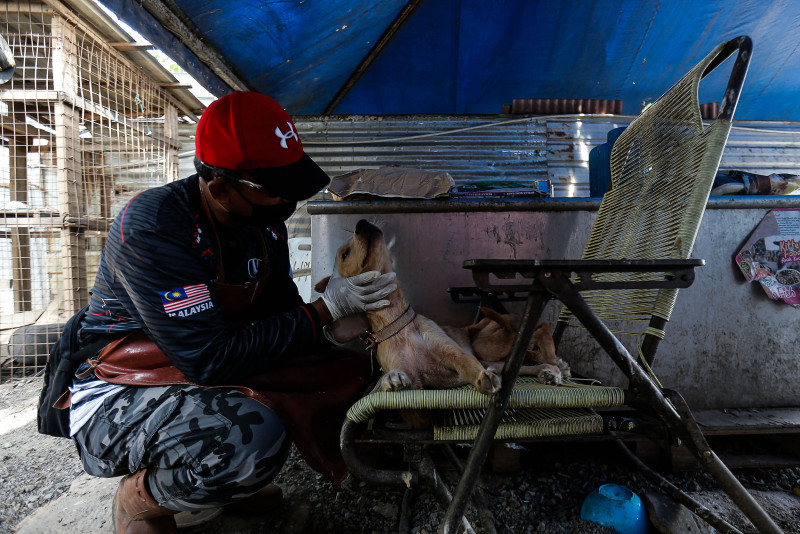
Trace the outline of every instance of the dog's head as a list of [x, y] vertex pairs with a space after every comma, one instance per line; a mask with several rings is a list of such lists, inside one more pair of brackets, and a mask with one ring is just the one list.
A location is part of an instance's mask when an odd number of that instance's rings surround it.
[[[352, 237], [337, 250], [334, 271], [336, 276], [351, 277], [369, 271], [378, 271], [382, 273], [387, 273], [393, 271], [391, 257], [382, 232], [380, 228], [364, 219], [360, 219], [357, 223]], [[315, 284], [315, 291], [323, 293], [330, 277], [326, 277]]]

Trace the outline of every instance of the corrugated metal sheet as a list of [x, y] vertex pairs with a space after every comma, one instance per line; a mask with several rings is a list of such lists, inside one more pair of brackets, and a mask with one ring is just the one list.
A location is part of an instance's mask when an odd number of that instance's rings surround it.
[[[589, 153], [595, 146], [606, 142], [606, 133], [614, 128], [629, 125], [631, 118], [622, 117], [608, 118], [580, 118], [576, 117], [547, 122], [547, 172], [557, 196], [589, 196]], [[757, 121], [735, 121], [720, 164], [720, 170], [742, 170], [759, 174], [784, 173], [800, 175], [800, 123], [795, 122]]]
[[546, 178], [547, 147], [545, 122], [534, 118], [510, 119], [493, 116], [343, 116], [325, 117], [295, 117], [296, 125], [306, 151], [327, 172], [333, 176], [361, 168], [373, 168], [401, 166], [449, 172], [458, 185], [475, 181], [496, 179], [529, 183], [533, 180]]
[[720, 169], [727, 170], [742, 170], [760, 174], [783, 173], [800, 175], [800, 122], [791, 122], [736, 121], [732, 130], [722, 158]]
[[[494, 116], [360, 116], [299, 116], [293, 118], [305, 150], [329, 175], [334, 176], [362, 168], [370, 169], [393, 166], [410, 167], [450, 173], [457, 185], [484, 180], [505, 180], [530, 184], [533, 180], [547, 178], [546, 122], [532, 118], [511, 119]], [[297, 211], [288, 222], [289, 237], [310, 236], [310, 219], [304, 203], [299, 203]]]
[[[553, 197], [585, 197], [589, 195], [589, 153], [595, 147], [605, 142], [607, 132], [614, 128], [628, 125], [631, 117], [568, 117], [560, 118], [534, 117], [511, 119], [493, 116], [335, 116], [331, 117], [296, 117], [296, 124], [307, 152], [332, 176], [358, 169], [403, 166], [450, 172], [458, 185], [481, 180], [504, 180], [528, 183], [534, 179], [549, 178], [553, 185]], [[781, 173], [800, 174], [800, 122], [736, 121], [721, 161], [721, 170], [743, 170], [760, 174]]]
[[628, 125], [631, 119], [623, 117], [605, 118], [581, 118], [576, 117], [547, 121], [547, 175], [553, 186], [554, 196], [573, 197], [589, 197], [589, 153], [595, 147], [606, 142], [607, 132], [615, 128]]

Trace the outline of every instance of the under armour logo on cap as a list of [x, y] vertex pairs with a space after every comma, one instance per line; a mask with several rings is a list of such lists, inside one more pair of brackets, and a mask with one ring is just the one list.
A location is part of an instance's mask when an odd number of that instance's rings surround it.
[[287, 139], [299, 139], [293, 127], [292, 123], [287, 121], [287, 124], [289, 128], [288, 132], [284, 134], [281, 130], [280, 127], [276, 127], [274, 132], [277, 137], [281, 139], [280, 144], [283, 149], [288, 149]]

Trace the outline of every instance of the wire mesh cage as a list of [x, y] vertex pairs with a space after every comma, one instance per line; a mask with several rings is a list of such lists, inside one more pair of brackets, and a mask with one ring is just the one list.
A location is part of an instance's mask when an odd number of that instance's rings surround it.
[[12, 79], [0, 87], [0, 382], [43, 370], [51, 344], [59, 337], [62, 323], [85, 304], [98, 266], [106, 232], [116, 214], [137, 192], [178, 178], [178, 106], [166, 91], [78, 19], [38, 2], [8, 2], [0, 4], [0, 33], [8, 43], [17, 64]]

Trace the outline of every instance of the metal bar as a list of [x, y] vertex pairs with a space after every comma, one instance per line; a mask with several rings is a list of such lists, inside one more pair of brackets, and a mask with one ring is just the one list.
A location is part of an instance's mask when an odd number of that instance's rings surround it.
[[[407, 213], [500, 212], [519, 211], [555, 212], [564, 211], [597, 211], [601, 201], [596, 198], [563, 198], [491, 200], [483, 199], [464, 199], [452, 198], [445, 201], [437, 200], [396, 200], [386, 199], [374, 201], [314, 201], [307, 204], [309, 213], [313, 215], [332, 214], [374, 214]], [[790, 195], [780, 196], [767, 196], [750, 195], [746, 196], [728, 196], [710, 197], [706, 206], [706, 210], [721, 209], [755, 209], [800, 208], [800, 197]], [[0, 92], [0, 98], [5, 99], [4, 92]]]
[[398, 534], [410, 534], [413, 514], [413, 503], [416, 497], [416, 488], [413, 486], [406, 488], [403, 496], [398, 524]]
[[157, 84], [160, 88], [165, 89], [185, 89], [187, 90], [192, 88], [194, 86], [191, 84], [176, 82], [161, 82]]
[[492, 401], [484, 416], [466, 463], [465, 470], [456, 489], [453, 500], [446, 513], [443, 529], [444, 534], [456, 533], [467, 505], [470, 496], [477, 481], [509, 398], [534, 331], [546, 303], [550, 298], [547, 294], [532, 290], [528, 297], [521, 322], [521, 327], [515, 338], [503, 369], [501, 389], [493, 395]]
[[721, 104], [718, 117], [731, 120], [733, 116], [746, 75], [752, 53], [752, 42], [749, 37], [743, 35], [731, 40], [727, 42], [725, 46], [718, 56], [709, 64], [702, 77], [704, 77], [718, 66], [736, 50], [739, 51], [730, 76], [728, 82]]
[[[455, 502], [448, 488], [441, 478], [436, 470], [432, 460], [426, 455], [419, 464], [418, 468], [421, 476], [427, 483], [434, 495], [443, 507], [449, 505], [451, 510]], [[471, 525], [464, 515], [463, 510], [456, 520], [458, 524], [463, 529], [464, 534], [476, 534]], [[443, 532], [448, 532], [446, 521]], [[452, 532], [457, 532], [457, 528], [453, 528]]]
[[568, 325], [568, 321], [558, 321], [553, 331], [553, 338], [556, 351], [558, 351], [559, 346], [564, 333]]
[[742, 534], [742, 532], [718, 516], [713, 513], [703, 505], [682, 491], [656, 472], [651, 469], [634, 454], [629, 449], [621, 440], [615, 439], [616, 442], [624, 452], [640, 469], [648, 480], [666, 493], [675, 500], [686, 507], [693, 513], [697, 515], [706, 522], [720, 532], [724, 534]]
[[[478, 510], [479, 517], [484, 530], [489, 534], [497, 534], [494, 517], [489, 508], [487, 499], [481, 488], [476, 486], [473, 492], [472, 499], [474, 504]], [[444, 444], [441, 448], [452, 465], [455, 467], [459, 474], [463, 475], [464, 469], [463, 464], [453, 450], [452, 446], [448, 444]]]
[[553, 269], [566, 270], [584, 276], [593, 274], [597, 272], [647, 272], [676, 271], [676, 274], [687, 275], [690, 268], [702, 266], [706, 263], [701, 259], [668, 259], [598, 259], [576, 260], [551, 260], [547, 259], [537, 260], [476, 259], [465, 260], [462, 266], [475, 272], [487, 272], [503, 278], [513, 278], [518, 274], [531, 279], [543, 269]]
[[235, 90], [249, 90], [253, 89], [243, 78], [236, 74], [223, 55], [205, 40], [200, 37], [197, 28], [190, 22], [188, 17], [182, 12], [175, 2], [156, 0], [140, 0], [140, 3], [151, 16], [180, 40], [183, 45], [193, 53], [213, 72], [224, 82]]
[[354, 439], [360, 426], [346, 419], [342, 427], [340, 438], [340, 447], [343, 458], [350, 472], [362, 480], [379, 485], [386, 485], [406, 488], [416, 486], [420, 480], [418, 474], [411, 471], [391, 471], [374, 469], [362, 463], [355, 452]]
[[311, 202], [307, 204], [309, 214], [313, 215], [324, 214], [354, 214], [410, 213], [497, 212], [520, 211], [597, 211], [600, 204], [600, 199], [568, 199], [502, 200], [474, 199], [460, 199], [454, 198], [446, 201], [430, 200], [399, 200], [385, 199], [378, 201], [349, 201], [343, 202], [337, 201]]
[[155, 45], [148, 42], [112, 42], [107, 44], [117, 50], [122, 52], [129, 51], [143, 51], [152, 50], [156, 49]]
[[672, 404], [681, 417], [686, 436], [685, 443], [695, 455], [697, 459], [707, 472], [712, 475], [723, 490], [755, 526], [760, 533], [782, 534], [782, 531], [772, 519], [755, 500], [709, 446], [702, 432], [692, 414], [686, 402], [678, 392], [665, 390]]
[[323, 115], [331, 114], [347, 94], [371, 65], [403, 24], [407, 20], [420, 4], [422, 0], [410, 0], [401, 10], [396, 18], [392, 22], [369, 52], [323, 111]]

